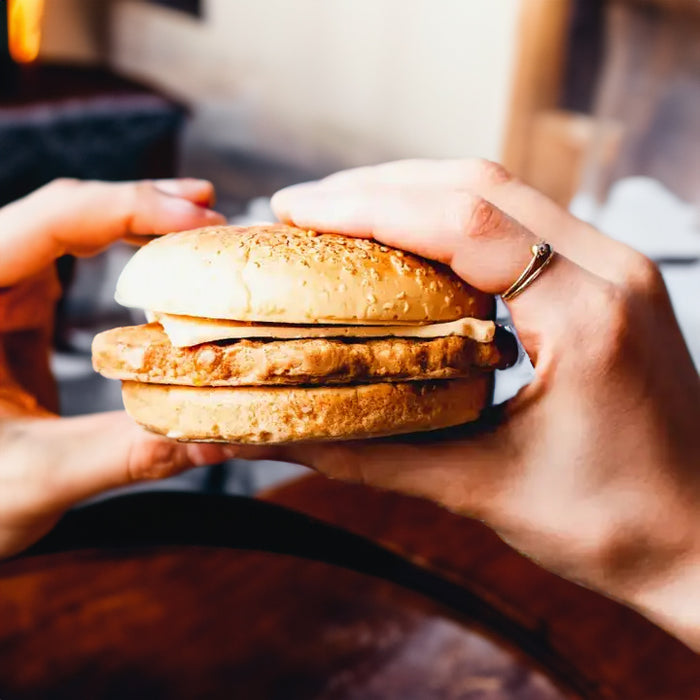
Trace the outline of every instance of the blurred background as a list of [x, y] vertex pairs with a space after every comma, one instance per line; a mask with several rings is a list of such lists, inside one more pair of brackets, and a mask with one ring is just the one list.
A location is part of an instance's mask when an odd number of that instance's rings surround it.
[[[700, 366], [700, 8], [698, 0], [491, 0], [487, 2], [374, 0], [370, 2], [306, 0], [3, 0], [0, 24], [0, 205], [60, 176], [114, 180], [185, 175], [212, 179], [218, 191], [218, 208], [235, 223], [269, 219], [268, 197], [279, 187], [346, 167], [408, 157], [449, 158], [479, 156], [497, 160], [563, 205], [654, 258], [660, 264], [696, 363]], [[59, 266], [65, 292], [60, 304], [53, 365], [59, 378], [63, 413], [73, 414], [121, 407], [119, 386], [92, 373], [88, 351], [93, 333], [119, 323], [141, 322], [138, 315], [116, 306], [112, 299], [116, 277], [131, 251], [118, 245], [95, 260], [61, 259]], [[253, 493], [298, 473], [297, 467], [269, 463], [252, 469], [242, 461], [196, 471], [173, 482], [174, 487]], [[502, 386], [504, 396], [528, 374], [521, 365]]]

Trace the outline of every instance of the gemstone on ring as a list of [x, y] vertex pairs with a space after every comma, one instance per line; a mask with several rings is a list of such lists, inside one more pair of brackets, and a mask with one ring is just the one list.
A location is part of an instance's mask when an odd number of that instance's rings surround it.
[[531, 246], [532, 258], [526, 267], [520, 275], [515, 281], [501, 296], [504, 301], [509, 301], [516, 297], [529, 286], [541, 273], [551, 260], [554, 253], [550, 244], [544, 241], [540, 241]]

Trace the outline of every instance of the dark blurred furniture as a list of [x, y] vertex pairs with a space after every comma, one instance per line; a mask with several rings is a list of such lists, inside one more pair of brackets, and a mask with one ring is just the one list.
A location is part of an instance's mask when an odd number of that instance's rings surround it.
[[[111, 180], [169, 177], [175, 175], [178, 136], [184, 115], [183, 107], [150, 89], [119, 77], [102, 68], [42, 64], [14, 65], [4, 46], [0, 46], [0, 60], [3, 78], [0, 84], [0, 206], [23, 196], [58, 177]], [[48, 358], [47, 341], [59, 348], [69, 348], [66, 329], [70, 323], [64, 297], [58, 304], [54, 339], [39, 331], [21, 341], [42, 357]], [[68, 289], [74, 274], [75, 260], [65, 255], [56, 265], [64, 291]], [[47, 361], [36, 365], [37, 386], [52, 387], [51, 375]], [[55, 411], [57, 402], [53, 398], [44, 404]], [[90, 316], [90, 311], [81, 310], [82, 316]]]
[[522, 2], [517, 35], [515, 69], [502, 161], [509, 169], [565, 207], [582, 189], [604, 199], [611, 182], [625, 174], [652, 175], [685, 200], [697, 203], [698, 182], [698, 105], [700, 101], [700, 4], [695, 0], [529, 0]]
[[57, 177], [116, 180], [173, 176], [176, 170], [177, 138], [184, 115], [183, 107], [150, 89], [119, 77], [104, 69], [90, 67], [32, 64], [19, 67], [15, 88], [0, 99], [0, 199], [0, 205], [22, 196]]
[[153, 4], [161, 5], [170, 9], [181, 11], [200, 18], [202, 14], [201, 0], [145, 0]]
[[[700, 207], [700, 170], [698, 164], [700, 152], [700, 4], [696, 0], [608, 0], [606, 15], [606, 53], [598, 87], [594, 115], [598, 125], [587, 158], [581, 186], [600, 203], [604, 203], [614, 182], [631, 176], [647, 176], [657, 180], [678, 197]], [[605, 124], [616, 125], [617, 133], [614, 154], [605, 154]]]
[[513, 552], [481, 525], [458, 518], [428, 503], [310, 476], [268, 493], [264, 501], [186, 493], [129, 495], [74, 512], [26, 556], [0, 564], [0, 694], [3, 700], [78, 698], [247, 698], [335, 698], [426, 700], [442, 698], [547, 698], [695, 699], [700, 688], [700, 662], [688, 649], [629, 610], [549, 574]]
[[[146, 87], [117, 76], [105, 69], [96, 67], [42, 64], [15, 66], [2, 51], [4, 75], [12, 71], [12, 79], [4, 84], [0, 102], [0, 206], [23, 196], [56, 178], [67, 177], [83, 179], [120, 180], [171, 177], [176, 173], [178, 135], [186, 112], [182, 106]], [[74, 261], [67, 257], [59, 261], [59, 274], [64, 286], [70, 282]]]

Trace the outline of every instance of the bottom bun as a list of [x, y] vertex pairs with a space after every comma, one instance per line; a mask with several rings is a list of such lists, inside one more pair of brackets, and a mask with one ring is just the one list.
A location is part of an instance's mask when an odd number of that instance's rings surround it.
[[360, 439], [445, 428], [476, 420], [488, 400], [491, 384], [491, 376], [484, 375], [476, 378], [425, 382], [383, 383], [335, 387], [192, 387], [152, 384], [127, 381], [123, 383], [123, 399], [127, 414], [151, 431], [181, 440], [263, 444], [271, 444], [306, 441]]

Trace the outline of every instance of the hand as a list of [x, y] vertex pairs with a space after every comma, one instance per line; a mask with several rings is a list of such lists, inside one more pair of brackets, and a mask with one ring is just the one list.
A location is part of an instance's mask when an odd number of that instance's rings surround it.
[[64, 511], [79, 501], [108, 489], [141, 480], [170, 476], [190, 466], [220, 461], [232, 450], [211, 445], [183, 445], [145, 432], [119, 411], [75, 418], [58, 418], [48, 410], [53, 400], [48, 359], [54, 304], [60, 290], [55, 275], [53, 261], [62, 254], [93, 255], [117, 240], [224, 222], [223, 217], [208, 208], [213, 201], [213, 188], [209, 182], [193, 180], [172, 180], [115, 184], [59, 180], [0, 210], [0, 558], [18, 552], [48, 531]]
[[401, 444], [394, 441], [301, 446], [278, 449], [273, 456], [309, 465], [328, 475], [428, 498], [456, 512], [486, 521], [509, 543], [553, 571], [626, 602], [700, 650], [700, 382], [676, 322], [659, 272], [645, 257], [592, 229], [491, 162], [471, 161], [409, 161], [347, 171], [321, 181], [288, 188], [275, 195], [272, 206], [283, 221], [305, 227], [367, 237], [449, 264], [462, 278], [479, 289], [496, 294], [507, 289], [531, 259], [530, 246], [540, 238], [550, 242], [557, 255], [534, 284], [508, 304], [515, 324], [535, 368], [535, 379], [505, 406], [503, 424], [483, 435], [424, 444]]

